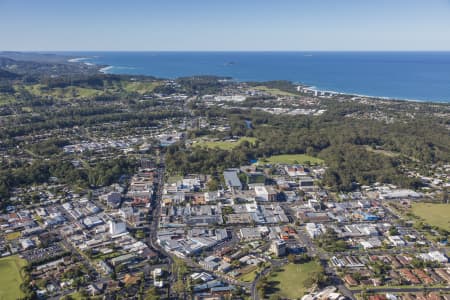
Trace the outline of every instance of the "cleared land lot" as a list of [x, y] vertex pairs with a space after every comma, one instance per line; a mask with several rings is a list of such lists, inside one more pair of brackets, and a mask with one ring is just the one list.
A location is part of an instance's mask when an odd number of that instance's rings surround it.
[[256, 140], [256, 138], [248, 137], [243, 137], [236, 141], [198, 141], [198, 142], [194, 144], [194, 146], [205, 147], [209, 149], [220, 148], [218, 149], [227, 150], [231, 150], [235, 148], [241, 144], [242, 142], [247, 141], [250, 143], [254, 143]]
[[430, 225], [439, 227], [446, 230], [450, 231], [450, 204], [444, 204], [422, 203], [412, 203], [412, 213], [420, 218], [424, 220], [424, 222]]
[[258, 90], [269, 93], [270, 94], [274, 96], [297, 96], [296, 94], [280, 90], [280, 89], [265, 87], [267, 86], [255, 86], [257, 87], [253, 87], [253, 89]]
[[26, 261], [22, 259], [17, 256], [9, 256], [11, 257], [1, 258], [0, 261], [0, 300], [12, 300], [22, 298], [23, 294], [20, 289], [20, 285], [23, 281], [21, 270], [26, 264]]
[[282, 155], [275, 155], [265, 159], [261, 159], [260, 158], [259, 163], [283, 164], [292, 164], [296, 163], [303, 164], [306, 162], [308, 162], [312, 164], [322, 164], [324, 161], [321, 159], [304, 154], [284, 154]]
[[163, 82], [159, 82], [155, 81], [156, 82], [128, 82], [124, 83], [124, 87], [127, 92], [135, 92], [140, 94], [144, 94], [152, 92], [156, 87], [161, 85], [162, 83]]
[[306, 280], [314, 273], [320, 271], [320, 266], [316, 262], [312, 261], [307, 263], [301, 264], [295, 264], [291, 263], [286, 265], [282, 267], [279, 271], [271, 273], [268, 278], [271, 292], [271, 294], [277, 295], [282, 298], [295, 299], [299, 298], [304, 295], [307, 291], [307, 287], [305, 285]]

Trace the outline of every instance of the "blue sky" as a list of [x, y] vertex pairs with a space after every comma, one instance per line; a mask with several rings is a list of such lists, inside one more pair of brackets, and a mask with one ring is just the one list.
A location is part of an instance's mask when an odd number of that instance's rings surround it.
[[450, 50], [450, 0], [232, 0], [43, 0], [0, 0], [0, 50], [176, 50], [309, 50]]

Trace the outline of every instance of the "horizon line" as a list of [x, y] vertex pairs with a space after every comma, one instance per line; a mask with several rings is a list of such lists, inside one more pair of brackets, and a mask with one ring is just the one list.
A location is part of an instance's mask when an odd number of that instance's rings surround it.
[[450, 52], [450, 49], [446, 50], [431, 50], [429, 49], [415, 50], [364, 50], [351, 49], [345, 50], [1, 50], [0, 48], [0, 53], [44, 53], [48, 52], [52, 53], [59, 52], [57, 53], [70, 52], [175, 52], [215, 52], [254, 52], [269, 53], [284, 52], [288, 53], [303, 52]]

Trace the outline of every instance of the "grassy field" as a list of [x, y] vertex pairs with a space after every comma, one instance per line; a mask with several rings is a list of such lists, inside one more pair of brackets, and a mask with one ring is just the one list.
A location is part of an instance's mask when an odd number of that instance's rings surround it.
[[0, 261], [0, 300], [12, 300], [17, 299], [23, 296], [23, 294], [20, 289], [20, 285], [23, 279], [22, 280], [21, 268], [26, 265], [26, 261], [22, 259], [17, 256], [9, 256], [11, 257], [1, 258]]
[[256, 277], [257, 272], [256, 268], [255, 270], [241, 276], [238, 279], [243, 282], [250, 283], [254, 281]]
[[75, 300], [81, 300], [82, 298], [82, 297], [81, 293], [77, 292], [74, 293], [68, 295], [70, 296], [70, 297]]
[[69, 294], [70, 297], [75, 300], [89, 299], [93, 300], [97, 300], [104, 299], [100, 296], [92, 296], [88, 297], [84, 296], [79, 292], [74, 292], [76, 293]]
[[268, 93], [274, 96], [297, 96], [293, 93], [292, 93], [280, 90], [275, 88], [271, 88], [264, 86], [255, 86], [257, 87], [253, 87], [253, 89], [263, 91]]
[[57, 88], [47, 89], [45, 85], [39, 84], [24, 86], [27, 91], [33, 95], [38, 96], [48, 95], [59, 98], [64, 99], [70, 99], [74, 97], [79, 97], [86, 98], [104, 94], [103, 90], [99, 90], [90, 88], [76, 87]]
[[443, 204], [421, 203], [412, 203], [412, 213], [420, 218], [424, 220], [424, 222], [430, 224], [430, 225], [439, 227], [446, 230], [450, 231], [450, 204]]
[[380, 154], [384, 155], [388, 157], [396, 157], [400, 156], [400, 153], [398, 153], [390, 151], [377, 149], [373, 149], [372, 147], [366, 145], [364, 148], [368, 151], [373, 153]]
[[303, 164], [306, 162], [308, 162], [312, 164], [322, 164], [324, 161], [321, 159], [307, 155], [303, 154], [286, 154], [282, 155], [278, 155], [272, 156], [264, 160], [259, 160], [258, 163], [282, 164], [292, 164], [296, 163]]
[[7, 234], [6, 237], [7, 240], [14, 240], [20, 238], [21, 234], [21, 232], [14, 232]]
[[305, 282], [311, 274], [320, 270], [320, 266], [314, 261], [303, 264], [288, 264], [284, 266], [278, 271], [270, 274], [268, 279], [271, 286], [272, 294], [276, 294], [282, 298], [295, 299], [299, 298], [307, 292], [307, 288], [305, 286]]
[[144, 94], [152, 92], [156, 87], [162, 84], [161, 82], [124, 82], [124, 89], [128, 92], [135, 92], [140, 94]]
[[256, 140], [256, 138], [248, 137], [243, 137], [236, 141], [198, 141], [198, 142], [194, 144], [194, 146], [205, 147], [209, 149], [220, 148], [218, 149], [227, 150], [231, 150], [236, 147], [241, 143], [245, 141], [247, 141], [250, 143], [254, 143]]
[[[24, 85], [22, 86], [17, 85], [13, 86], [17, 93], [22, 88], [34, 96], [51, 96], [63, 100], [69, 100], [75, 98], [88, 98], [103, 95], [107, 92], [111, 92], [116, 93], [122, 91], [129, 93], [134, 92], [141, 94], [151, 93], [156, 87], [162, 84], [162, 82], [155, 81], [151, 82], [134, 82], [122, 81], [112, 85], [105, 82], [105, 87], [93, 88], [88, 88], [76, 86], [71, 86], [62, 88], [60, 87], [49, 88], [43, 84]], [[0, 94], [0, 105], [14, 101], [14, 95]]]
[[0, 93], [0, 105], [3, 105], [13, 103], [15, 102], [15, 99], [13, 95], [6, 94]]
[[257, 273], [259, 270], [255, 265], [254, 268], [249, 269], [249, 272], [244, 274], [240, 276], [239, 277], [238, 279], [243, 282], [247, 282], [249, 283], [253, 282], [255, 278]]
[[183, 178], [183, 176], [170, 176], [169, 178], [168, 176], [167, 182], [168, 184], [172, 184], [177, 183], [177, 182], [182, 180]]

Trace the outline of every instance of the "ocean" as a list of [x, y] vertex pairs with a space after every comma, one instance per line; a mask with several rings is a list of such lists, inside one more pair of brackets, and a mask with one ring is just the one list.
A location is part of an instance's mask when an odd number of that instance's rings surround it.
[[450, 52], [69, 52], [64, 52], [74, 57], [87, 58], [84, 62], [110, 66], [104, 69], [105, 73], [118, 74], [148, 75], [171, 79], [183, 76], [204, 75], [227, 76], [239, 81], [256, 81], [287, 80], [312, 86], [319, 90], [326, 90], [344, 93], [410, 100], [442, 102], [450, 102]]

